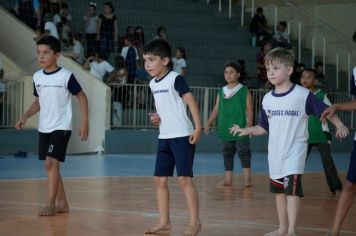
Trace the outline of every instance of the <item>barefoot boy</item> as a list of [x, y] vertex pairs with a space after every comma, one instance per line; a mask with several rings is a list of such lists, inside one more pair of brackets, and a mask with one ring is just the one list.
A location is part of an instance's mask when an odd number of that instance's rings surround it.
[[[154, 97], [157, 113], [150, 113], [150, 119], [152, 123], [159, 126], [159, 137], [154, 176], [154, 180], [156, 188], [157, 200], [160, 217], [158, 224], [145, 231], [146, 234], [154, 234], [162, 230], [169, 230], [171, 227], [169, 212], [169, 200], [168, 177], [173, 175], [174, 167], [176, 166], [179, 184], [185, 196], [190, 216], [190, 222], [183, 234], [185, 236], [194, 236], [198, 234], [201, 229], [199, 215], [198, 194], [192, 180], [193, 174], [193, 165], [195, 146], [199, 138], [201, 131], [201, 125], [200, 116], [197, 104], [184, 78], [177, 73], [169, 70], [171, 62], [171, 48], [166, 40], [159, 39], [155, 39], [144, 46], [143, 51], [144, 62], [146, 71], [153, 77], [149, 84]], [[192, 115], [195, 125], [195, 130], [187, 115], [185, 104], [187, 104]]]
[[65, 162], [66, 149], [71, 134], [72, 126], [72, 114], [71, 95], [75, 95], [79, 102], [81, 113], [81, 117], [80, 136], [82, 140], [87, 140], [88, 136], [88, 108], [87, 97], [73, 74], [69, 71], [57, 65], [61, 50], [59, 40], [52, 36], [47, 36], [40, 39], [37, 43], [37, 58], [40, 65], [43, 69], [36, 72], [33, 76], [35, 100], [16, 125], [16, 129], [22, 130], [28, 119], [38, 112], [40, 112], [38, 129], [39, 133], [39, 141], [38, 154], [40, 160], [45, 160], [45, 167], [48, 177], [48, 199], [47, 204], [37, 213], [42, 216], [53, 216], [57, 213], [65, 213], [69, 211], [69, 207], [64, 190], [63, 181], [60, 172], [60, 162]]
[[[296, 223], [299, 210], [300, 199], [303, 195], [301, 177], [304, 172], [307, 150], [308, 128], [308, 115], [312, 114], [318, 117], [328, 107], [318, 99], [307, 89], [295, 84], [290, 81], [290, 77], [293, 71], [294, 57], [289, 51], [281, 48], [276, 48], [268, 52], [265, 58], [265, 62], [268, 80], [276, 87], [264, 96], [262, 103], [259, 125], [249, 128], [242, 128], [235, 126], [230, 129], [233, 134], [246, 135], [258, 135], [269, 134], [268, 149], [268, 157], [270, 181], [270, 192], [275, 193], [276, 205], [279, 222], [279, 228], [272, 232], [265, 234], [265, 236], [296, 236]], [[348, 134], [348, 130], [335, 115], [330, 121], [335, 125], [337, 129], [336, 136], [342, 138]]]

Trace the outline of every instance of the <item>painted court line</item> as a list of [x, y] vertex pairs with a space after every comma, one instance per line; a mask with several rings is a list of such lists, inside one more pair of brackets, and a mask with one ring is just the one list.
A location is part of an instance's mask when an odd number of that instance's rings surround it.
[[[98, 208], [94, 208], [76, 207], [71, 206], [70, 208], [75, 210], [88, 211], [96, 212], [113, 213], [127, 214], [136, 215], [141, 215], [145, 217], [159, 217], [158, 213], [147, 212], [133, 211], [123, 210], [117, 209], [119, 210], [114, 210]], [[253, 222], [233, 220], [218, 220], [206, 218], [204, 218], [203, 221], [212, 223], [229, 224], [234, 224], [247, 225], [254, 226], [262, 228], [267, 227], [278, 227], [278, 225], [272, 224], [255, 223]], [[0, 201], [1, 204], [7, 204], [23, 206], [38, 206], [36, 207], [42, 206], [42, 204], [34, 203], [17, 202], [5, 201]], [[320, 232], [327, 232], [328, 230], [329, 229], [310, 227], [306, 227], [300, 226], [296, 228], [299, 229]], [[172, 218], [183, 219], [187, 219], [190, 217], [186, 216], [179, 216], [171, 215]], [[341, 233], [355, 235], [356, 231], [341, 231]]]

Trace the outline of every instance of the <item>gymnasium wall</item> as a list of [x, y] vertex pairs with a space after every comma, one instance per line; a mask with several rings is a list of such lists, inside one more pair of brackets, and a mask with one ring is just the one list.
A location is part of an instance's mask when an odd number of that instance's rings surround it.
[[[87, 142], [81, 142], [78, 135], [80, 119], [80, 112], [79, 105], [75, 96], [73, 99], [73, 132], [68, 151], [70, 153], [83, 153], [94, 152], [99, 149], [104, 145], [105, 137], [105, 130], [109, 129], [110, 119], [110, 101], [111, 97], [110, 88], [100, 81], [91, 76], [88, 72], [83, 70], [79, 65], [70, 59], [60, 56], [59, 65], [72, 71], [80, 83], [88, 97], [89, 103], [90, 136]], [[33, 39], [35, 33], [1, 7], [0, 8], [0, 27], [3, 31], [0, 35], [0, 50], [6, 57], [10, 61], [23, 71], [20, 79], [25, 80], [24, 103], [24, 112], [28, 109], [34, 98], [32, 95], [33, 89], [31, 78], [34, 72], [40, 69], [37, 64], [36, 53], [36, 45]], [[37, 122], [34, 118], [27, 126], [28, 129], [35, 129], [37, 126]]]

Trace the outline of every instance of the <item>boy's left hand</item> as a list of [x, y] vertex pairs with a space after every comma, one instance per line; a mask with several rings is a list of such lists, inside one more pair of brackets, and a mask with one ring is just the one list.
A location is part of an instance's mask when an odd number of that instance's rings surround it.
[[339, 125], [341, 126], [335, 127], [337, 128], [336, 133], [336, 137], [340, 139], [342, 139], [346, 137], [349, 133], [349, 132], [348, 128], [344, 125]]
[[192, 144], [196, 144], [198, 141], [200, 137], [201, 133], [201, 129], [195, 129], [193, 134], [191, 135], [190, 135], [189, 139], [189, 143]]
[[89, 130], [89, 127], [87, 123], [86, 122], [82, 122], [80, 127], [79, 134], [80, 137], [82, 141], [86, 141], [88, 138], [89, 132], [88, 134]]

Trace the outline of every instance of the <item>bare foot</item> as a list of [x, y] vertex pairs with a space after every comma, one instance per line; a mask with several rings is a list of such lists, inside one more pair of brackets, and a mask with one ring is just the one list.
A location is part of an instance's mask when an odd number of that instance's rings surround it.
[[217, 184], [218, 187], [232, 187], [232, 182], [228, 181], [224, 180], [226, 181], [223, 181]]
[[199, 235], [197, 234], [201, 231], [202, 227], [200, 223], [196, 225], [189, 225], [185, 231], [183, 232], [182, 236], [194, 236]]
[[46, 206], [42, 207], [38, 212], [38, 215], [43, 216], [54, 216], [56, 214], [56, 210], [55, 207]]
[[170, 223], [164, 224], [160, 224], [160, 223], [150, 228], [145, 231], [145, 234], [154, 234], [158, 232], [159, 231], [165, 230], [169, 230], [171, 229], [171, 225]]
[[284, 236], [287, 234], [285, 232], [281, 233], [279, 230], [275, 230], [275, 231], [270, 232], [264, 235], [265, 236]]
[[69, 211], [69, 205], [64, 206], [58, 205], [54, 208], [56, 209], [56, 213], [68, 213]]

